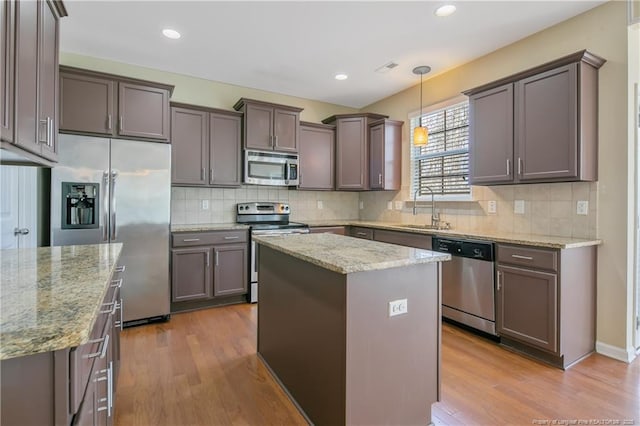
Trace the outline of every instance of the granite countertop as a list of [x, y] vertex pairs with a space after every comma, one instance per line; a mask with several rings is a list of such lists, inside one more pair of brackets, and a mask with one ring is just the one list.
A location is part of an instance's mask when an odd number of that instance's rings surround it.
[[170, 230], [172, 232], [202, 232], [206, 231], [227, 230], [244, 230], [249, 229], [249, 225], [232, 222], [230, 223], [217, 223], [195, 224], [179, 224], [171, 225]]
[[122, 244], [89, 245], [0, 250], [0, 360], [75, 347], [87, 342], [105, 295], [122, 248]]
[[255, 236], [251, 237], [258, 243], [335, 272], [343, 274], [384, 269], [450, 260], [451, 256], [447, 254], [367, 240], [331, 234], [292, 234], [281, 236]]
[[601, 239], [580, 239], [568, 237], [548, 236], [541, 235], [495, 232], [468, 231], [462, 230], [443, 230], [423, 229], [411, 227], [406, 224], [367, 221], [349, 220], [336, 220], [334, 221], [315, 221], [307, 223], [311, 226], [358, 226], [382, 229], [429, 235], [447, 236], [474, 239], [480, 239], [492, 241], [498, 243], [505, 243], [559, 249], [567, 249], [598, 245], [602, 244]]

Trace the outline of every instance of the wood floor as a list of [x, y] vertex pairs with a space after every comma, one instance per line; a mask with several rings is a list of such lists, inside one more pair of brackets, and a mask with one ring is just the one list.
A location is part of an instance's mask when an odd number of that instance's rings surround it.
[[[257, 305], [244, 304], [173, 315], [170, 322], [125, 329], [122, 335], [122, 363], [117, 392], [115, 425], [120, 426], [153, 425], [305, 425], [305, 421], [256, 356]], [[640, 424], [640, 358], [629, 365], [595, 354], [565, 372], [512, 353], [491, 342], [449, 325], [443, 326], [442, 371], [442, 401], [433, 406], [433, 420], [436, 425], [572, 424], [551, 421], [589, 421], [574, 424]]]

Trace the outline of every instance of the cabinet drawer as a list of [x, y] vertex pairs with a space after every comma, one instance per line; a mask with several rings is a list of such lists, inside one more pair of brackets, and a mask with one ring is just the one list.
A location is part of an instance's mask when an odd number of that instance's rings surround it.
[[209, 245], [213, 245], [229, 243], [247, 242], [247, 230], [235, 230], [233, 231], [199, 232], [189, 233], [176, 233], [172, 234], [172, 247], [183, 247]]
[[344, 235], [346, 234], [346, 230], [344, 226], [334, 226], [336, 227], [328, 226], [324, 226], [322, 227], [311, 227], [309, 230], [310, 233], [329, 233], [333, 234]]
[[373, 229], [360, 227], [351, 227], [349, 233], [350, 236], [360, 238], [372, 240], [373, 238]]
[[400, 245], [410, 247], [425, 249], [430, 250], [432, 247], [432, 235], [425, 235], [391, 231], [375, 229], [374, 234], [374, 239], [377, 241]]
[[510, 264], [538, 269], [544, 269], [554, 271], [558, 271], [558, 255], [557, 251], [517, 246], [503, 245], [497, 245], [497, 259], [499, 263], [503, 263]]

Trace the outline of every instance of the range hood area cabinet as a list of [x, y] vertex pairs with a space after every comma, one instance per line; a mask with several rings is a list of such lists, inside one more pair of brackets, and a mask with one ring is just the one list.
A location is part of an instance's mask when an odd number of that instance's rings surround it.
[[300, 116], [301, 108], [242, 98], [234, 106], [234, 110], [244, 112], [244, 130], [243, 145], [245, 149], [254, 149], [266, 151], [292, 152], [297, 153], [298, 147]]
[[64, 133], [95, 135], [133, 139], [149, 140], [157, 142], [169, 142], [170, 131], [169, 100], [174, 86], [142, 80], [133, 79], [65, 66], [60, 66], [60, 131]]
[[0, 146], [3, 150], [1, 156], [3, 162], [41, 165], [51, 167], [57, 160], [58, 92], [59, 19], [68, 15], [62, 1], [26, 1], [0, 1], [0, 56], [2, 63], [0, 70]]
[[347, 114], [334, 115], [323, 120], [323, 124], [335, 124], [336, 128], [336, 190], [342, 190], [361, 191], [370, 189], [369, 163], [370, 159], [370, 145], [369, 124], [379, 120], [388, 118], [388, 116], [371, 113]]
[[548, 182], [597, 181], [598, 69], [605, 63], [603, 59], [584, 50], [465, 92], [470, 101], [470, 185], [481, 185]]
[[241, 167], [241, 134], [242, 114], [238, 112], [209, 108], [171, 102], [171, 109], [172, 177], [172, 185], [185, 186], [238, 187], [242, 184]]

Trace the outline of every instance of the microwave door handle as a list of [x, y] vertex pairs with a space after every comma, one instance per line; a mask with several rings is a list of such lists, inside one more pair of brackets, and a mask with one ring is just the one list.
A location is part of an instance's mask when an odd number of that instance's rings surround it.
[[287, 160], [287, 162], [285, 162], [285, 183], [289, 183], [288, 182], [290, 178], [290, 164]]

